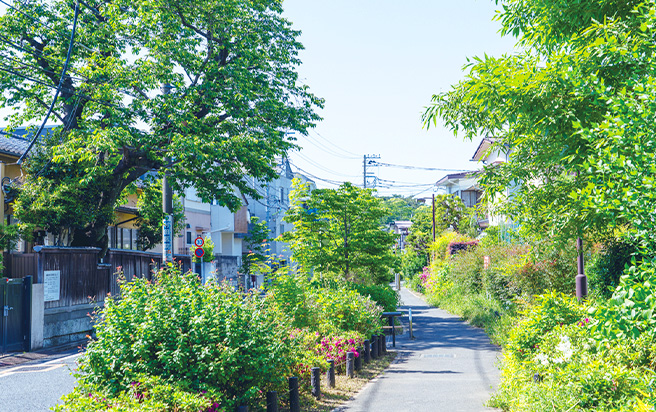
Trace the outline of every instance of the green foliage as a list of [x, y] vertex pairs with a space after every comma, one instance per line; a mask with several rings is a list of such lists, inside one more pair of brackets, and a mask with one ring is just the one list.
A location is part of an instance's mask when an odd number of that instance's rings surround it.
[[590, 290], [600, 294], [605, 298], [609, 298], [614, 290], [619, 285], [620, 277], [624, 271], [631, 263], [631, 259], [638, 254], [638, 249], [633, 240], [621, 238], [612, 238], [603, 244], [601, 252], [595, 255], [590, 263], [586, 267], [586, 274], [588, 277], [589, 286]]
[[301, 329], [307, 328], [318, 333], [322, 336], [328, 336], [348, 332], [356, 332], [364, 336], [369, 336], [379, 331], [382, 324], [380, 317], [382, 309], [372, 298], [361, 295], [352, 284], [343, 281], [331, 282], [309, 281], [306, 275], [278, 273], [272, 279], [266, 299], [274, 309], [290, 319], [293, 327]]
[[8, 251], [14, 249], [21, 238], [27, 241], [31, 241], [34, 227], [31, 225], [26, 225], [22, 223], [19, 225], [7, 225], [3, 223], [0, 223], [0, 271], [4, 270], [3, 262], [4, 258], [3, 251]]
[[392, 248], [395, 242], [394, 235], [382, 229], [380, 221], [389, 213], [381, 200], [373, 196], [371, 189], [361, 189], [347, 182], [337, 189], [320, 189], [310, 192], [309, 186], [296, 179], [293, 184], [294, 188], [290, 194], [291, 206], [284, 219], [287, 223], [293, 223], [295, 230], [282, 234], [282, 240], [290, 243], [294, 259], [307, 271], [315, 270], [329, 274], [340, 274], [345, 279], [353, 279], [362, 283], [381, 283], [389, 281], [391, 269], [397, 264]]
[[248, 233], [243, 241], [248, 252], [242, 256], [242, 265], [240, 268], [240, 273], [250, 274], [256, 272], [258, 265], [267, 261], [267, 251], [269, 244], [269, 230], [267, 222], [262, 220], [255, 216], [252, 216]]
[[597, 331], [606, 339], [636, 339], [643, 334], [648, 334], [651, 338], [656, 338], [656, 320], [654, 313], [656, 309], [656, 260], [644, 260], [637, 266], [634, 258], [632, 266], [628, 268], [620, 279], [620, 283], [609, 300], [590, 309], [590, 314], [598, 320], [595, 324]]
[[454, 242], [469, 241], [472, 239], [453, 231], [447, 231], [438, 236], [435, 241], [431, 244], [429, 249], [431, 257], [431, 261], [442, 261], [448, 258], [448, 245]]
[[403, 197], [399, 195], [394, 195], [391, 197], [381, 197], [382, 201], [389, 211], [388, 215], [383, 220], [384, 225], [388, 225], [396, 221], [410, 221], [414, 213], [421, 205], [415, 198], [409, 197]]
[[399, 303], [399, 297], [398, 292], [393, 289], [388, 285], [366, 285], [350, 282], [346, 285], [353, 288], [362, 296], [368, 297], [382, 307], [385, 312], [389, 312], [396, 311]]
[[651, 243], [656, 239], [653, 228], [656, 198], [653, 189], [656, 140], [654, 130], [656, 76], [653, 47], [656, 13], [656, 3], [640, 1], [588, 0], [566, 2], [551, 0], [498, 0], [502, 10], [496, 17], [503, 24], [502, 33], [517, 36], [523, 52], [496, 58], [487, 55], [470, 61], [468, 76], [450, 91], [435, 96], [424, 117], [426, 126], [442, 121], [453, 130], [469, 138], [493, 136], [492, 151], [509, 153], [508, 163], [486, 167], [481, 179], [489, 205], [495, 205], [495, 198], [505, 197], [501, 210], [539, 235], [571, 239], [584, 235], [607, 234], [615, 228], [627, 225], [645, 241]]
[[[133, 390], [134, 383], [153, 378], [157, 384], [169, 385], [174, 388], [174, 393], [198, 395], [205, 390], [207, 398], [220, 403], [222, 408], [230, 409], [243, 404], [257, 404], [263, 390], [283, 390], [294, 363], [294, 341], [290, 340], [290, 325], [266, 310], [265, 302], [254, 296], [243, 296], [226, 286], [213, 284], [203, 286], [193, 273], [181, 274], [178, 269], [171, 267], [158, 273], [153, 283], [137, 278], [121, 287], [121, 300], [109, 298], [95, 318], [97, 339], [90, 342], [80, 364], [79, 386], [75, 389], [78, 395], [68, 398], [73, 404], [100, 388], [107, 397], [120, 397]], [[270, 327], [275, 318], [276, 328]]]
[[[162, 204], [162, 185], [161, 180], [147, 179], [141, 182], [145, 185], [138, 194], [137, 207], [138, 210], [137, 215], [136, 225], [139, 230], [138, 233], [137, 243], [141, 250], [149, 250], [162, 242], [162, 230], [164, 215]], [[184, 230], [186, 219], [184, 213], [184, 207], [178, 196], [174, 194], [173, 201], [173, 232], [175, 236]]]
[[409, 249], [405, 249], [401, 255], [401, 271], [404, 277], [408, 279], [417, 274], [422, 272], [423, 267], [427, 265], [427, 257], [417, 254], [413, 251]]
[[[300, 34], [282, 15], [281, 1], [148, 0], [122, 1], [81, 7], [76, 36], [85, 47], [74, 47], [53, 116], [64, 126], [57, 128], [52, 138], [42, 141], [42, 154], [25, 160], [26, 186], [15, 201], [22, 220], [46, 228], [53, 233], [70, 232], [73, 245], [104, 247], [107, 242], [106, 229], [116, 207], [122, 204], [125, 190], [147, 172], [168, 173], [175, 192], [193, 186], [205, 203], [215, 200], [235, 211], [240, 205], [241, 193], [255, 197], [259, 196], [246, 175], [265, 181], [275, 178], [274, 159], [294, 147], [294, 138], [283, 132], [292, 129], [303, 134], [320, 118], [314, 111], [324, 103], [298, 81], [299, 52], [303, 47], [297, 40]], [[57, 87], [69, 43], [63, 23], [73, 21], [73, 8], [64, 0], [36, 0], [22, 6], [21, 11], [9, 10], [0, 17], [0, 34], [6, 40], [0, 47], [0, 51], [26, 64], [22, 73], [0, 75], [0, 105], [9, 109], [7, 119], [13, 128], [43, 117]], [[161, 93], [161, 84], [171, 85], [170, 93]], [[38, 17], [41, 24], [35, 24], [25, 13]], [[19, 50], [11, 44], [22, 44]]]

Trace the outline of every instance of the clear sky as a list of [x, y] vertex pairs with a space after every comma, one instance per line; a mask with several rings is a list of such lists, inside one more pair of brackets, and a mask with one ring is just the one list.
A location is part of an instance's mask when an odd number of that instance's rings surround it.
[[[306, 48], [300, 56], [303, 63], [299, 70], [302, 81], [310, 86], [313, 92], [326, 100], [325, 107], [320, 113], [323, 119], [307, 138], [300, 136], [298, 142], [304, 149], [290, 156], [293, 164], [320, 178], [338, 181], [347, 180], [362, 185], [362, 155], [367, 154], [380, 154], [383, 163], [450, 169], [471, 170], [478, 166], [470, 160], [479, 141], [465, 142], [444, 127], [431, 128], [428, 132], [422, 128], [421, 115], [434, 93], [446, 91], [465, 76], [462, 69], [468, 57], [512, 53], [516, 39], [499, 35], [500, 23], [493, 20], [497, 7], [492, 0], [284, 0], [285, 15], [302, 34], [300, 39]], [[408, 170], [380, 166], [378, 176], [382, 179], [418, 184], [431, 184], [448, 172]], [[424, 190], [426, 186], [379, 190], [385, 195], [393, 193], [411, 195]], [[335, 187], [318, 180], [319, 187]], [[423, 195], [431, 195], [433, 189], [429, 189]]]

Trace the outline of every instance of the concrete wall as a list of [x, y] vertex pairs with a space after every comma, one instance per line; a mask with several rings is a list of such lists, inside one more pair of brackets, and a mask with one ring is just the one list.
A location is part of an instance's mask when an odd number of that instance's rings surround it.
[[44, 284], [32, 284], [32, 292], [31, 325], [31, 339], [30, 346], [31, 350], [36, 350], [43, 347], [44, 335]]
[[43, 347], [48, 347], [61, 345], [85, 340], [87, 335], [93, 335], [94, 331], [93, 329], [90, 314], [95, 310], [96, 304], [87, 304], [68, 307], [46, 309], [44, 312], [43, 335]]

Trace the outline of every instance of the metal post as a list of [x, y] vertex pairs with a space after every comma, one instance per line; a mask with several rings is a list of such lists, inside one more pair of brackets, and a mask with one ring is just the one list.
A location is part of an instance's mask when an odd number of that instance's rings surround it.
[[395, 327], [394, 316], [391, 316], [387, 319], [389, 319], [389, 326], [391, 326], [392, 334], [393, 347], [395, 347], [395, 335], [396, 335], [395, 331]]
[[401, 290], [400, 279], [400, 273], [395, 273], [395, 278], [396, 290], [399, 291]]
[[329, 367], [326, 376], [327, 385], [330, 389], [335, 387], [335, 371], [334, 360], [328, 360]]
[[379, 356], [383, 357], [386, 353], [386, 337], [384, 333], [378, 336], [379, 348]]
[[413, 330], [412, 311], [411, 307], [410, 309], [409, 307], [409, 331], [410, 339], [414, 339]]
[[[172, 189], [169, 183], [166, 171], [165, 171], [162, 183], [162, 205], [164, 215], [162, 233], [162, 264], [173, 262], [173, 216]], [[172, 88], [170, 84], [162, 84], [161, 89], [163, 95], [169, 95]], [[171, 159], [167, 156], [164, 162], [170, 163]]]
[[354, 376], [354, 353], [350, 351], [348, 351], [346, 355], [346, 374], [347, 378], [353, 378]]
[[577, 246], [578, 256], [577, 261], [578, 265], [578, 274], [576, 277], [576, 295], [579, 300], [583, 299], [587, 296], [588, 292], [587, 287], [587, 278], [584, 271], [583, 246], [582, 238], [578, 237], [577, 240]]
[[278, 412], [278, 405], [277, 392], [275, 391], [269, 391], [266, 396], [267, 408], [267, 412]]
[[364, 363], [366, 364], [370, 362], [371, 358], [371, 353], [370, 340], [366, 339], [365, 341], [364, 339]]
[[311, 370], [311, 390], [312, 394], [316, 399], [320, 399], [321, 395], [320, 384], [320, 376], [321, 372], [319, 367], [312, 367]]

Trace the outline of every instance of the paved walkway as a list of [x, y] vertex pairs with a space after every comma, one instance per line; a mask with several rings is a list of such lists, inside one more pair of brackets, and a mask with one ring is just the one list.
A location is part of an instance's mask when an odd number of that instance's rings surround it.
[[[494, 410], [485, 406], [500, 379], [496, 361], [501, 349], [491, 344], [486, 334], [481, 330], [468, 325], [457, 317], [437, 308], [429, 307], [423, 299], [402, 288], [401, 295], [403, 304], [402, 311], [412, 307], [415, 340], [410, 340], [407, 333], [397, 339], [397, 359], [383, 375], [366, 386], [358, 396], [338, 411], [361, 412], [377, 411], [394, 412], [424, 411], [437, 412], [473, 412]], [[407, 316], [402, 321], [407, 328]]]

